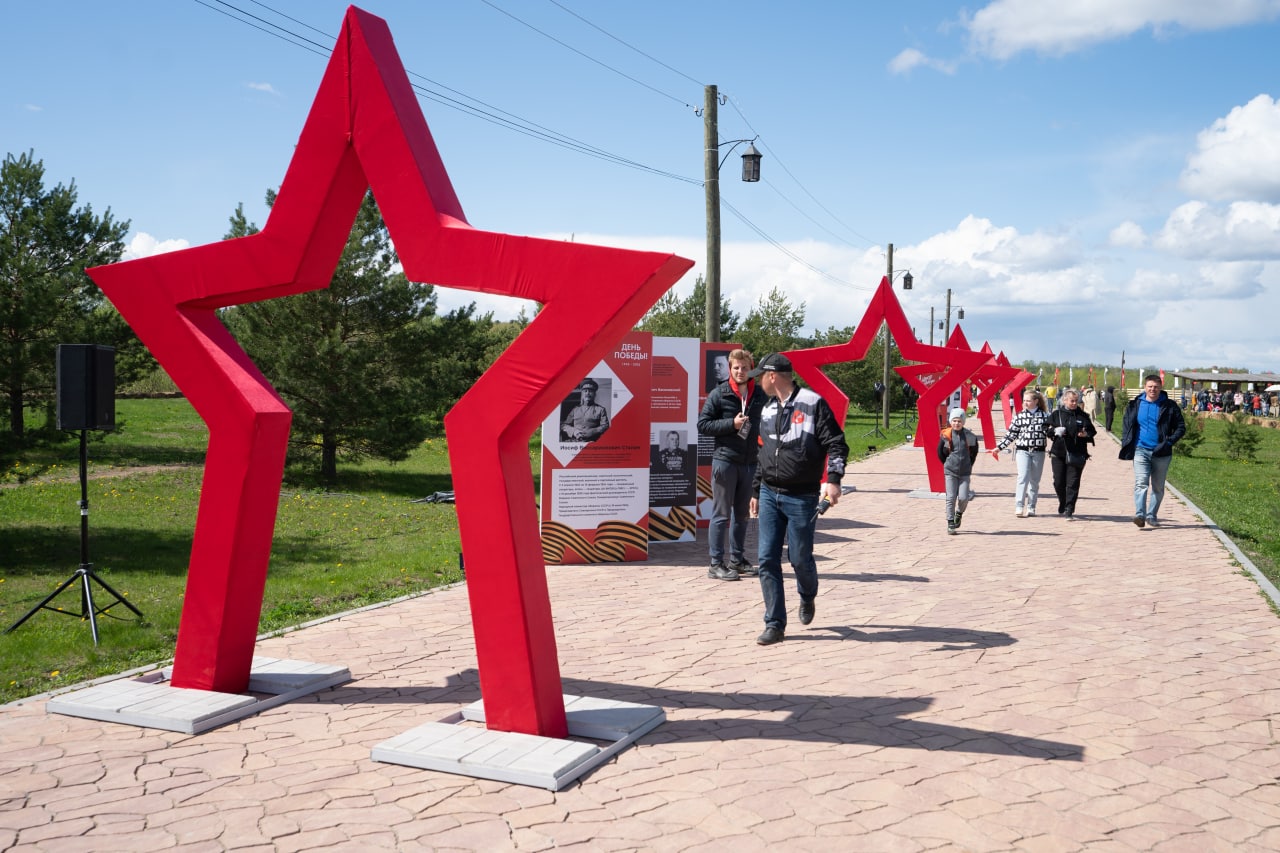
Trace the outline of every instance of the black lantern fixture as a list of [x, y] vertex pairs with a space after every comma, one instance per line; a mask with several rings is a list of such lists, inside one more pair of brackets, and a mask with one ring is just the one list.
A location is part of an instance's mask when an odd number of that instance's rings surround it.
[[959, 320], [963, 320], [965, 317], [964, 308], [959, 308], [957, 316]]
[[939, 321], [938, 324], [938, 329], [940, 330], [944, 330], [945, 326], [945, 325], [944, 321]]
[[760, 178], [760, 166], [762, 155], [755, 149], [753, 144], [748, 143], [748, 147], [742, 156], [743, 163], [742, 174], [742, 181], [747, 182], [759, 182]]
[[910, 271], [907, 271], [903, 278], [903, 290], [908, 291], [912, 289], [914, 279]]

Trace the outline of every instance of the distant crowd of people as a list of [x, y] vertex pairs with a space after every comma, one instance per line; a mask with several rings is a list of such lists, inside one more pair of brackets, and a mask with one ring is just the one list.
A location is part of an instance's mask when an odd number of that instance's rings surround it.
[[[1241, 391], [1217, 391], [1201, 387], [1193, 397], [1196, 412], [1223, 412], [1229, 414], [1238, 411], [1244, 411], [1254, 416], [1280, 417], [1280, 397], [1275, 392]], [[1182, 407], [1186, 408], [1190, 403], [1184, 390]]]

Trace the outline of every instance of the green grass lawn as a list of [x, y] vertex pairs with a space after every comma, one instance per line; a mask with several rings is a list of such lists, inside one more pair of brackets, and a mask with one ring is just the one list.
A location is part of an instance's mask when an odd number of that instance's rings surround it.
[[[1280, 430], [1262, 426], [1253, 426], [1261, 439], [1254, 462], [1233, 461], [1227, 458], [1221, 446], [1225, 427], [1223, 420], [1205, 419], [1205, 439], [1190, 457], [1176, 455], [1170, 470], [1169, 481], [1212, 519], [1241, 548], [1272, 583], [1280, 585], [1280, 480]], [[1121, 418], [1117, 416], [1114, 426], [1118, 431]]]
[[[1280, 586], [1280, 539], [1276, 535], [1280, 524], [1280, 430], [1264, 425], [1253, 425], [1260, 439], [1255, 459], [1247, 462], [1228, 459], [1223, 449], [1223, 439], [1226, 429], [1225, 421], [1217, 418], [1201, 417], [1205, 439], [1189, 456], [1175, 455], [1167, 480], [1210, 517], [1235, 543], [1273, 584]], [[1118, 439], [1121, 435], [1123, 409], [1117, 411], [1112, 430]], [[1196, 417], [1195, 412], [1184, 412], [1190, 429]]]
[[[198, 500], [207, 431], [185, 399], [119, 400], [117, 407], [118, 432], [96, 433], [89, 447], [89, 557], [99, 577], [145, 614], [140, 624], [125, 607], [116, 606], [98, 619], [102, 643], [95, 649], [88, 623], [82, 621], [78, 583], [50, 602], [71, 616], [41, 609], [13, 633], [0, 635], [0, 702], [171, 658], [179, 620]], [[337, 490], [321, 491], [292, 471], [282, 492], [260, 626], [263, 632], [460, 580], [458, 539], [453, 505], [412, 503], [414, 499], [451, 488], [444, 440], [428, 440], [404, 464], [373, 463], [343, 466]], [[77, 434], [69, 434], [66, 443], [34, 450], [7, 464], [0, 492], [0, 628], [8, 628], [75, 571], [81, 558]], [[94, 585], [95, 604], [102, 607], [111, 597]]]

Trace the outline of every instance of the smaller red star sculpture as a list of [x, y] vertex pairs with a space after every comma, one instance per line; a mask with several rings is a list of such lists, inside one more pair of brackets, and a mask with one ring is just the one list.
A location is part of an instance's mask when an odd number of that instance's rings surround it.
[[988, 360], [974, 374], [971, 381], [980, 389], [977, 398], [977, 408], [982, 429], [984, 447], [988, 450], [994, 449], [996, 441], [992, 411], [993, 403], [1002, 388], [1017, 375], [1019, 369], [1000, 364], [995, 358], [989, 342], [984, 342], [980, 352], [988, 356]]
[[925, 460], [931, 491], [942, 491], [945, 487], [942, 464], [932, 452], [940, 437], [940, 428], [936, 414], [937, 409], [988, 357], [980, 353], [923, 344], [917, 340], [886, 276], [882, 278], [863, 316], [848, 343], [786, 352], [795, 370], [809, 386], [827, 399], [839, 421], [843, 424], [849, 400], [821, 370], [822, 365], [864, 360], [882, 322], [888, 323], [889, 332], [905, 360], [925, 363], [919, 367], [936, 378], [926, 383], [911, 366], [894, 368], [920, 395], [917, 401], [919, 420], [916, 445], [926, 447]]
[[[1024, 390], [1035, 378], [1035, 374], [1019, 368], [1014, 368], [1017, 372], [1000, 390], [999, 395], [1004, 416], [1006, 430], [1012, 424], [1017, 404]], [[996, 357], [997, 363], [1005, 367], [1012, 366], [1002, 350]]]

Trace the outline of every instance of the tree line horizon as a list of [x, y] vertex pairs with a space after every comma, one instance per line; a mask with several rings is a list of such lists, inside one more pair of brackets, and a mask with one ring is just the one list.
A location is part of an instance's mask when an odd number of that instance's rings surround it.
[[[444, 414], [537, 315], [538, 305], [505, 322], [478, 311], [475, 303], [440, 314], [434, 285], [406, 280], [371, 191], [365, 198], [329, 288], [222, 310], [221, 319], [294, 413], [288, 464], [313, 468], [325, 483], [335, 482], [338, 463], [372, 457], [400, 462], [428, 436], [441, 435]], [[98, 216], [89, 204], [79, 205], [75, 181], [46, 188], [45, 167], [33, 152], [6, 155], [0, 166], [0, 377], [9, 415], [7, 429], [0, 431], [0, 463], [9, 463], [26, 445], [69, 440], [56, 430], [56, 348], [59, 343], [95, 343], [116, 348], [117, 389], [168, 378], [84, 270], [121, 260], [130, 220], [117, 220], [109, 207]], [[807, 303], [795, 303], [777, 285], [742, 317], [721, 296], [721, 340], [738, 342], [757, 355], [848, 342], [854, 325], [804, 333]], [[699, 275], [688, 298], [668, 291], [635, 328], [661, 336], [704, 339], [706, 284]], [[876, 408], [875, 385], [883, 370], [882, 340], [879, 336], [863, 361], [829, 366], [828, 374], [859, 408]], [[1102, 373], [1103, 365], [1025, 361], [1019, 366], [1050, 382], [1056, 369], [1063, 385], [1068, 371]], [[240, 204], [230, 214], [226, 240], [258, 232]], [[1146, 366], [1127, 369], [1126, 378], [1159, 370]], [[1119, 365], [1105, 365], [1110, 375], [1119, 383]], [[891, 345], [891, 365], [906, 364]], [[275, 190], [265, 192], [268, 206], [275, 202]]]

